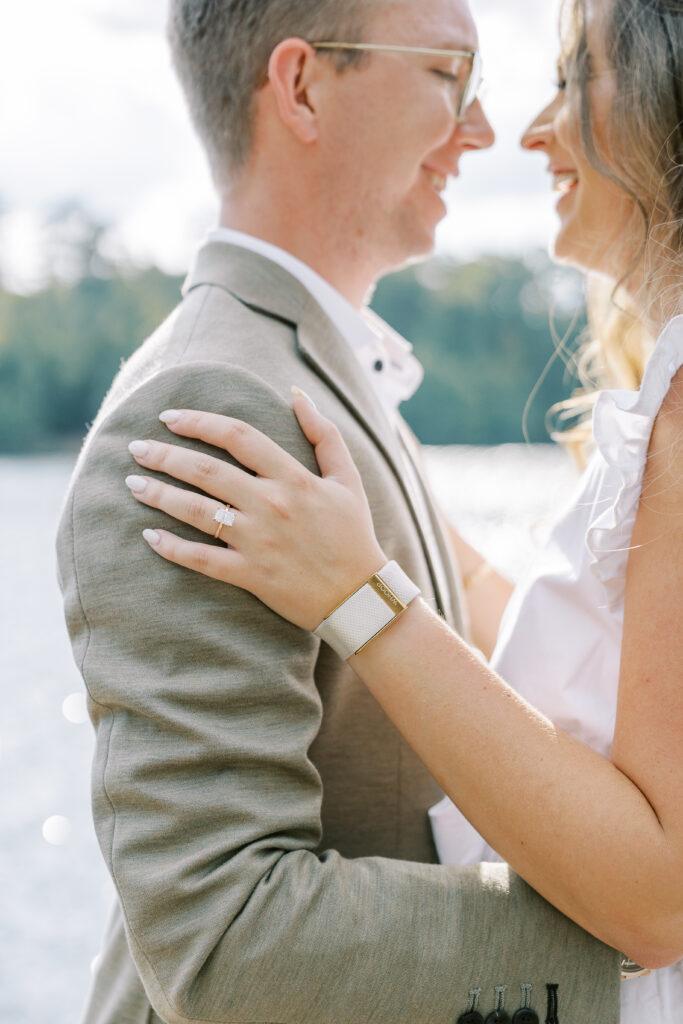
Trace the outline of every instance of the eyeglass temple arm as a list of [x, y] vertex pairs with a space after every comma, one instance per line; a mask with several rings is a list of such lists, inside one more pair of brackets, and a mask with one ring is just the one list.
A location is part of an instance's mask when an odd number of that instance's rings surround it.
[[324, 41], [322, 42], [314, 42], [310, 44], [314, 49], [331, 49], [410, 53], [437, 56], [456, 56], [473, 59], [476, 57], [476, 51], [470, 50], [421, 48], [417, 47], [397, 45], [374, 44], [370, 43], [365, 44]]

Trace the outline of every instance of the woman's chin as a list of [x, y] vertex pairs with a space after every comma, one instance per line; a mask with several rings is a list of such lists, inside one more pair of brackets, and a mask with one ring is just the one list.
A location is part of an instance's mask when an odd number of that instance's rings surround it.
[[596, 273], [617, 280], [631, 271], [639, 255], [641, 236], [628, 220], [615, 220], [615, 225], [591, 224], [584, 218], [561, 216], [557, 232], [549, 247], [550, 257], [559, 265], [571, 267], [585, 273]]
[[576, 248], [567, 242], [561, 230], [556, 237], [550, 241], [549, 252], [552, 260], [559, 265], [576, 267], [579, 269], [584, 269], [583, 265], [577, 258]]
[[549, 251], [552, 260], [559, 265], [574, 268], [584, 273], [596, 269], [594, 265], [595, 251], [571, 238], [570, 232], [561, 227], [554, 239], [550, 242]]
[[616, 253], [609, 247], [606, 252], [604, 247], [595, 240], [592, 245], [589, 241], [584, 240], [580, 242], [572, 241], [561, 230], [549, 246], [549, 253], [552, 260], [558, 265], [572, 268], [584, 274], [597, 274], [616, 281], [627, 273], [629, 262], [624, 260], [624, 255], [620, 250]]

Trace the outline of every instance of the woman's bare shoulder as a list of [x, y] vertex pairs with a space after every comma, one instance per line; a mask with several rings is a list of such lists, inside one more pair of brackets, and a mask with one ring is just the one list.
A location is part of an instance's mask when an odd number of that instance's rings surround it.
[[655, 421], [650, 441], [641, 497], [641, 503], [655, 515], [675, 515], [683, 525], [683, 366], [673, 378]]

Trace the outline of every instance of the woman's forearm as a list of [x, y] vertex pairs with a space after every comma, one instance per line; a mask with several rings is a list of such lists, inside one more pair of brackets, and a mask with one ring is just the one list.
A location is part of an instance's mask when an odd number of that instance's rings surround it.
[[680, 888], [680, 856], [642, 792], [612, 763], [558, 729], [503, 682], [419, 599], [389, 629], [352, 660], [352, 665], [448, 795], [493, 848], [544, 897], [587, 930], [647, 966], [657, 967], [680, 957], [680, 920], [670, 920], [673, 893]]
[[504, 611], [514, 588], [511, 583], [487, 564], [481, 554], [465, 541], [454, 527], [449, 524], [449, 536], [462, 577], [472, 640], [475, 645], [489, 658], [492, 654], [496, 644], [500, 623]]

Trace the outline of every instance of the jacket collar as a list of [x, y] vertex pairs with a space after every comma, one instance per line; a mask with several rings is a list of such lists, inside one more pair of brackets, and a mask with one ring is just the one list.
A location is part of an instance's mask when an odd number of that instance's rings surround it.
[[224, 289], [250, 308], [267, 316], [290, 324], [295, 331], [297, 348], [303, 360], [314, 369], [352, 412], [370, 434], [392, 464], [396, 472], [400, 463], [399, 446], [393, 430], [378, 402], [371, 383], [342, 334], [299, 280], [278, 264], [255, 252], [223, 242], [207, 242], [199, 251], [183, 288], [184, 296], [200, 285], [212, 285]]

